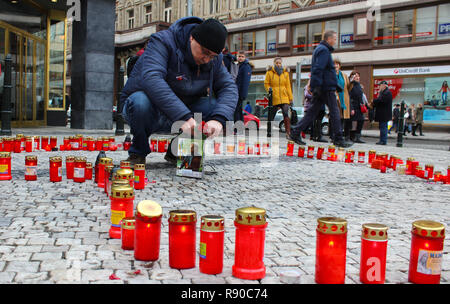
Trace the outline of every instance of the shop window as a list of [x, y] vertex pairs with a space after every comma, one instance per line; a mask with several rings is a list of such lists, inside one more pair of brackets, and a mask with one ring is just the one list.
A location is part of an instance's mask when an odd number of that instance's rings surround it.
[[340, 22], [339, 44], [340, 49], [341, 48], [350, 48], [354, 47], [354, 39], [353, 41], [354, 35], [354, 22], [353, 18], [348, 18], [344, 19], [341, 19]]
[[376, 45], [388, 45], [392, 44], [393, 12], [388, 12], [390, 13], [381, 13], [380, 16], [380, 21], [375, 23], [375, 36], [374, 38]]
[[413, 20], [414, 10], [407, 10], [403, 11], [394, 12], [394, 43], [405, 43], [413, 41]]
[[242, 38], [242, 48], [245, 52], [247, 57], [252, 56], [253, 56], [253, 48], [254, 50], [253, 43], [253, 32], [248, 32], [250, 33], [243, 33]]
[[426, 7], [417, 9], [416, 14], [416, 24], [415, 41], [426, 41], [435, 39], [436, 17], [436, 7]]
[[439, 5], [438, 10], [439, 13], [438, 18], [438, 39], [450, 39], [450, 4], [442, 4], [444, 5]]
[[64, 60], [65, 42], [65, 22], [63, 21], [55, 22], [57, 21], [52, 21], [50, 28], [50, 46], [49, 57], [50, 61], [49, 66], [49, 101], [48, 108], [56, 108], [60, 109], [64, 108], [64, 74], [65, 64]]
[[317, 22], [319, 23], [315, 23], [309, 24], [308, 35], [308, 50], [314, 50], [315, 47], [319, 44], [322, 39], [322, 22]]
[[266, 47], [265, 49], [266, 43], [266, 31], [258, 31], [256, 32], [255, 33], [255, 56], [262, 56], [266, 55]]
[[307, 47], [306, 43], [307, 43], [306, 39], [307, 33], [307, 25], [305, 24], [300, 24], [302, 25], [298, 25], [294, 26], [293, 33], [293, 46], [294, 52], [300, 53], [306, 51]]
[[242, 33], [235, 33], [237, 34], [232, 34], [230, 40], [230, 44], [229, 49], [230, 53], [234, 54], [241, 50]]
[[44, 120], [45, 104], [44, 99], [45, 101], [45, 85], [44, 87], [45, 79], [45, 45], [42, 43], [37, 43], [36, 46], [36, 120]]
[[267, 30], [267, 55], [275, 55], [277, 54], [276, 45], [276, 29], [269, 29], [271, 30]]

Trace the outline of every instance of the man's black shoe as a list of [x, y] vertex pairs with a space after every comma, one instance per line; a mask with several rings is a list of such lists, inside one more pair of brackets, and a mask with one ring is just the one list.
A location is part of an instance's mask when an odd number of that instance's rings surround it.
[[134, 168], [134, 165], [137, 164], [144, 164], [145, 166], [146, 161], [145, 157], [142, 156], [138, 154], [133, 153], [129, 153], [129, 158], [128, 156], [127, 161], [129, 161], [132, 168]]
[[164, 157], [164, 159], [168, 162], [176, 165], [177, 161], [177, 157], [173, 154], [171, 150], [171, 147], [172, 141], [168, 147], [168, 149]]
[[300, 137], [298, 137], [294, 138], [292, 134], [292, 131], [291, 134], [289, 136], [288, 140], [289, 140], [293, 141], [299, 145], [306, 145], [306, 143], [302, 141]]
[[375, 143], [378, 145], [386, 145], [386, 143], [380, 142]]
[[343, 139], [341, 140], [335, 141], [334, 144], [335, 146], [345, 148], [351, 147], [353, 144], [353, 142], [349, 142], [345, 141]]

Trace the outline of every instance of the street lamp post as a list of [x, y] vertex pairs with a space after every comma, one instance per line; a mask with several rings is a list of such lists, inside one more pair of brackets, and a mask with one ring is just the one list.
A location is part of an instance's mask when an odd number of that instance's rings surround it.
[[12, 135], [11, 126], [11, 101], [12, 103], [11, 97], [12, 83], [11, 85], [12, 77], [12, 59], [10, 54], [8, 54], [5, 59], [5, 63], [4, 89], [2, 106], [1, 115], [1, 130], [0, 135]]
[[120, 98], [120, 95], [124, 85], [124, 68], [125, 67], [121, 66], [119, 72], [118, 86], [117, 95], [117, 108], [116, 127], [115, 136], [123, 135], [125, 134], [124, 127], [124, 120], [122, 115], [123, 105]]
[[398, 131], [397, 142], [396, 146], [399, 147], [403, 147], [403, 137], [404, 119], [405, 107], [405, 103], [403, 100], [401, 103], [400, 115], [398, 125]]
[[267, 131], [267, 137], [271, 137], [271, 133], [272, 125], [271, 120], [273, 119], [272, 114], [273, 109], [272, 102], [272, 97], [273, 93], [272, 88], [269, 88], [268, 97], [268, 114]]

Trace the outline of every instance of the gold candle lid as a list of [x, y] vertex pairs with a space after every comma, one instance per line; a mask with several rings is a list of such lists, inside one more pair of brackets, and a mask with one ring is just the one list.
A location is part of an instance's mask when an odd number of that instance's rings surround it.
[[304, 150], [305, 150], [305, 147], [303, 146], [299, 146], [299, 149]]
[[114, 165], [112, 164], [109, 164], [105, 165], [105, 170], [109, 173], [111, 173], [114, 167]]
[[193, 223], [197, 221], [196, 212], [191, 210], [171, 210], [173, 211], [169, 211], [169, 222], [176, 223]]
[[28, 155], [30, 156], [25, 156], [25, 160], [37, 160], [37, 156], [35, 155]]
[[236, 222], [243, 225], [262, 225], [266, 224], [266, 210], [262, 208], [252, 207], [243, 207], [245, 208], [240, 208], [235, 211], [235, 222]]
[[345, 219], [334, 217], [322, 217], [317, 220], [318, 223], [317, 230], [325, 234], [345, 234], [347, 231], [347, 222]]
[[71, 136], [64, 136], [64, 140], [65, 138], [66, 140], [71, 138], [69, 137]]
[[294, 141], [289, 140], [288, 143], [289, 144], [294, 144]]
[[0, 152], [0, 158], [9, 158], [11, 157], [11, 153], [9, 152]]
[[356, 152], [355, 151], [350, 149], [351, 150], [349, 150], [346, 152], [352, 153]]
[[31, 141], [32, 139], [32, 137], [31, 136], [27, 136], [25, 137], [26, 141]]
[[41, 139], [48, 139], [50, 137], [46, 136], [41, 136]]
[[407, 160], [409, 161], [413, 161], [416, 159], [413, 157], [408, 157]]
[[425, 167], [426, 168], [434, 168], [434, 165], [430, 164], [426, 164]]
[[308, 148], [315, 148], [315, 146], [311, 145], [309, 145]]
[[67, 156], [66, 158], [66, 162], [74, 162], [75, 158], [75, 156]]
[[75, 157], [75, 162], [86, 162], [86, 157]]
[[107, 157], [103, 157], [99, 159], [99, 164], [105, 165], [110, 164], [114, 163], [113, 162], [113, 160], [111, 158]]
[[51, 136], [50, 139], [57, 139], [57, 136]]
[[224, 217], [215, 215], [206, 215], [201, 217], [201, 222], [200, 229], [204, 231], [224, 231]]
[[58, 156], [52, 156], [54, 157], [49, 157], [49, 160], [53, 162], [62, 162], [62, 157]]
[[416, 166], [416, 170], [422, 170], [422, 167], [420, 166]]
[[134, 217], [126, 217], [121, 220], [121, 225], [122, 229], [126, 229], [133, 230], [135, 229], [135, 223], [136, 221]]
[[412, 233], [413, 233], [419, 236], [433, 238], [445, 238], [445, 229], [444, 225], [438, 222], [427, 220], [419, 220], [412, 223]]
[[329, 145], [328, 148], [331, 149], [335, 149], [335, 146], [333, 145]]
[[344, 151], [346, 150], [342, 147], [340, 147], [339, 146], [338, 151]]
[[369, 153], [376, 153], [376, 151], [374, 150], [369, 150]]
[[360, 154], [366, 153], [364, 152], [366, 151], [361, 151], [361, 150], [357, 152]]
[[131, 166], [131, 165], [130, 161], [124, 160], [123, 159], [120, 163], [120, 167], [122, 168], [123, 167], [130, 168]]
[[364, 239], [368, 240], [381, 241], [386, 240], [388, 239], [388, 235], [387, 230], [388, 232], [388, 228], [386, 225], [374, 223], [367, 223], [362, 225], [362, 233], [361, 237]]
[[86, 168], [88, 169], [92, 169], [93, 168], [93, 164], [90, 162], [86, 162]]
[[140, 164], [138, 163], [134, 165], [134, 169], [137, 170], [141, 170], [145, 169], [145, 164]]
[[132, 187], [128, 185], [116, 185], [116, 184], [111, 187], [111, 197], [116, 198], [134, 198], [134, 192]]
[[150, 200], [144, 200], [139, 202], [136, 208], [136, 215], [145, 219], [147, 219], [159, 217], [162, 215], [162, 208], [159, 204], [154, 201]]
[[435, 171], [434, 174], [436, 175], [440, 175], [443, 173], [440, 171]]
[[120, 169], [115, 172], [114, 179], [125, 179], [129, 180], [134, 178], [134, 174], [133, 170], [125, 168], [121, 168], [123, 169]]

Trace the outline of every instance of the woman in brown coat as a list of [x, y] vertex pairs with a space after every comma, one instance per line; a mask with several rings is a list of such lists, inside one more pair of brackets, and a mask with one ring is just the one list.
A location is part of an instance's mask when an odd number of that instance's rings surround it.
[[350, 95], [349, 93], [351, 88], [351, 84], [347, 75], [341, 71], [341, 64], [340, 60], [336, 58], [334, 61], [338, 82], [338, 85], [342, 88], [342, 92], [337, 92], [337, 100], [341, 115], [341, 119], [343, 126], [344, 132], [344, 136], [346, 141], [350, 141], [350, 131], [352, 126], [351, 119], [351, 111], [352, 111], [350, 99]]

